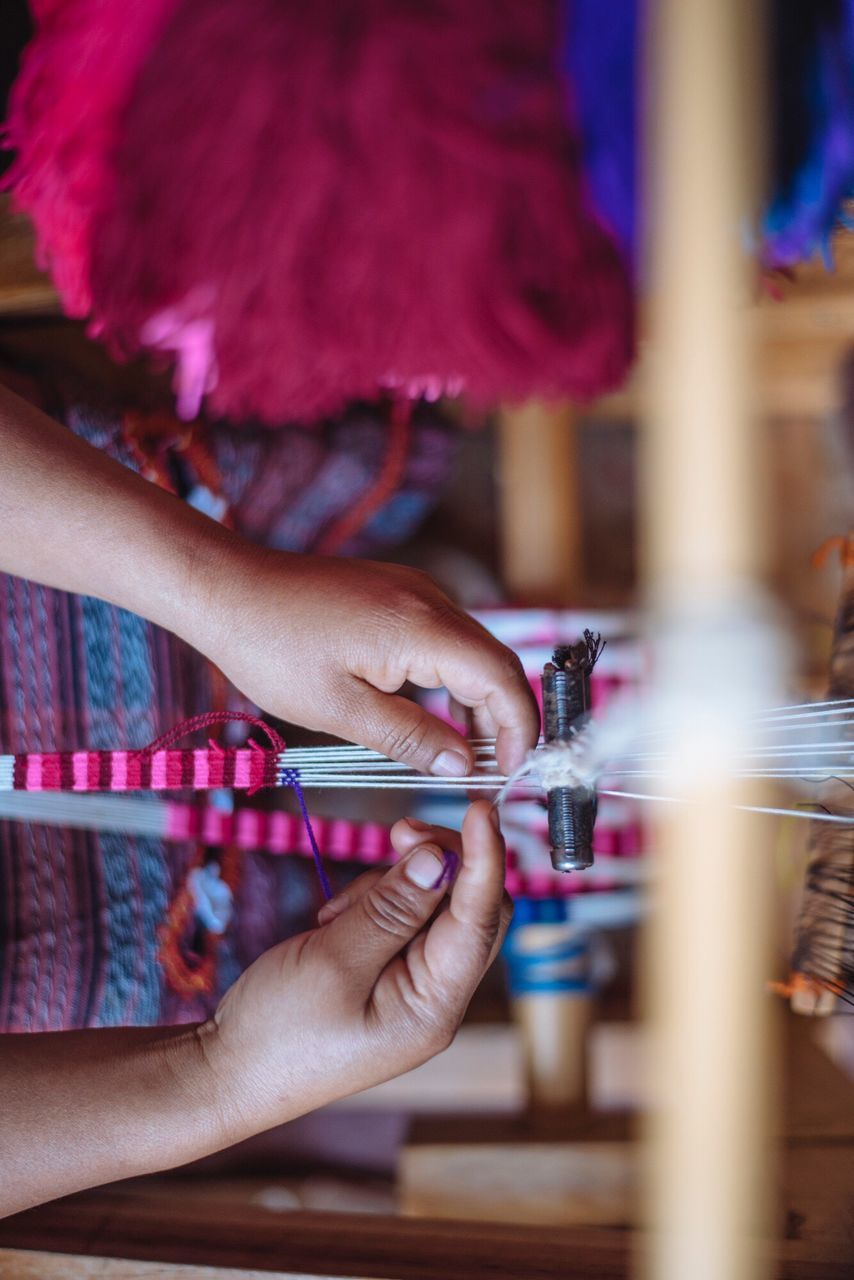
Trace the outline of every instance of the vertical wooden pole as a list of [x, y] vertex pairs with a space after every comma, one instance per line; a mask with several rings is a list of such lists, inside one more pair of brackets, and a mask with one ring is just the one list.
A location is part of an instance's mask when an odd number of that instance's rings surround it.
[[556, 607], [576, 603], [582, 579], [579, 486], [576, 429], [573, 409], [567, 405], [548, 405], [532, 402], [520, 407], [503, 407], [498, 416], [501, 551], [504, 583], [510, 596], [523, 604]]
[[658, 669], [656, 696], [674, 720], [667, 787], [685, 802], [655, 806], [661, 883], [650, 928], [648, 988], [654, 1027], [658, 1106], [651, 1131], [651, 1231], [646, 1273], [658, 1280], [747, 1280], [762, 1274], [759, 1243], [763, 1214], [763, 1127], [769, 1070], [764, 991], [768, 903], [762, 847], [774, 828], [732, 807], [744, 798], [734, 771], [734, 753], [748, 738], [747, 712], [776, 693], [772, 679], [774, 634], [763, 609], [760, 579], [766, 556], [760, 438], [752, 420], [750, 346], [743, 318], [748, 280], [742, 241], [752, 207], [749, 177], [757, 109], [745, 92], [751, 50], [743, 0], [656, 0], [650, 81], [657, 96], [652, 133], [652, 294], [654, 366], [643, 462], [646, 588]]
[[[501, 408], [498, 417], [501, 555], [503, 580], [509, 595], [521, 603], [555, 608], [577, 603], [583, 579], [578, 441], [573, 407], [530, 402], [522, 406]], [[531, 1106], [536, 1110], [583, 1107], [586, 1095], [586, 1041], [592, 1006], [592, 996], [556, 990], [547, 994], [526, 993], [513, 1000], [514, 1017], [521, 1037]], [[534, 940], [543, 926], [525, 926]]]

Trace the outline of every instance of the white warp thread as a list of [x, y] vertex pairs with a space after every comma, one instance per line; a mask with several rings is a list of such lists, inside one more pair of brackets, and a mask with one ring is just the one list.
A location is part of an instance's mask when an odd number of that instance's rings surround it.
[[563, 787], [582, 788], [594, 791], [599, 772], [591, 726], [587, 726], [567, 741], [547, 744], [531, 754], [531, 774], [546, 792]]
[[581, 788], [593, 792], [603, 772], [607, 756], [606, 743], [612, 735], [603, 730], [601, 722], [589, 722], [566, 741], [545, 744], [529, 752], [522, 766], [506, 781], [494, 803], [499, 806], [522, 778], [530, 778], [547, 793], [561, 787]]

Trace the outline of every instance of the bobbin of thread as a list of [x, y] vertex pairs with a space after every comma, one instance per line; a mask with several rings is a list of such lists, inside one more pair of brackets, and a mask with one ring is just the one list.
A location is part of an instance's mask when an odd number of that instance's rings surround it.
[[[600, 636], [585, 630], [583, 638], [573, 645], [561, 646], [555, 650], [552, 662], [546, 664], [542, 675], [545, 743], [566, 742], [586, 724], [590, 715], [590, 675], [603, 646]], [[549, 791], [547, 798], [550, 855], [554, 869], [561, 872], [588, 869], [593, 863], [593, 833], [597, 805], [595, 793], [584, 787], [556, 787]]]

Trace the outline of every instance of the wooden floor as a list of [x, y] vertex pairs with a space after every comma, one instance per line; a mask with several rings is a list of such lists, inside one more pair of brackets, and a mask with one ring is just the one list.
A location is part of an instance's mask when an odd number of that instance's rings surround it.
[[[621, 1280], [631, 1274], [639, 1238], [631, 1233], [591, 1228], [540, 1228], [357, 1215], [300, 1213], [275, 1216], [263, 1210], [242, 1208], [235, 1214], [183, 1199], [166, 1206], [161, 1197], [115, 1193], [75, 1199], [19, 1218], [0, 1230], [0, 1276], [5, 1280], [95, 1276], [121, 1280], [153, 1273], [129, 1268], [126, 1260], [157, 1262], [159, 1275], [181, 1274], [172, 1267], [213, 1268], [199, 1273], [211, 1277], [253, 1274], [395, 1280], [558, 1280]], [[817, 1259], [810, 1244], [791, 1238], [770, 1248], [776, 1280], [851, 1280], [854, 1256]], [[92, 1263], [95, 1258], [122, 1259], [113, 1265]], [[86, 1259], [79, 1257], [84, 1240]]]
[[[276, 1176], [234, 1179], [201, 1175], [147, 1178], [71, 1197], [0, 1222], [0, 1280], [64, 1280], [68, 1277], [138, 1280], [154, 1275], [196, 1280], [255, 1275], [349, 1277], [365, 1280], [463, 1280], [486, 1276], [497, 1280], [619, 1280], [637, 1272], [634, 1263], [642, 1241], [639, 1234], [625, 1229], [513, 1224], [508, 1206], [506, 1222], [468, 1222], [374, 1214], [293, 1210], [294, 1197], [270, 1195]], [[854, 1274], [854, 1087], [814, 1045], [814, 1023], [787, 1015], [782, 1048], [788, 1067], [781, 1108], [784, 1121], [775, 1143], [778, 1178], [776, 1240], [767, 1246], [776, 1280], [849, 1280]], [[457, 1118], [462, 1142], [466, 1125]]]

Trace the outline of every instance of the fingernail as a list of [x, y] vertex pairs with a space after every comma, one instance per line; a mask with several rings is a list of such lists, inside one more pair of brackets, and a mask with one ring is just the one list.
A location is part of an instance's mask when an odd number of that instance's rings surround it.
[[469, 770], [469, 765], [467, 760], [461, 753], [450, 750], [444, 750], [434, 760], [431, 766], [431, 773], [438, 776], [455, 777], [465, 776]]
[[429, 824], [412, 817], [406, 817], [405, 820], [407, 823], [413, 830], [425, 832], [431, 829]]
[[405, 873], [408, 879], [419, 887], [427, 889], [436, 886], [437, 882], [444, 873], [444, 864], [441, 858], [429, 848], [423, 847], [415, 851], [405, 864]]

